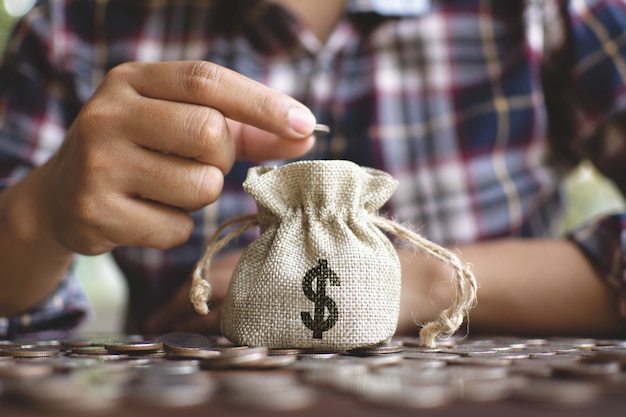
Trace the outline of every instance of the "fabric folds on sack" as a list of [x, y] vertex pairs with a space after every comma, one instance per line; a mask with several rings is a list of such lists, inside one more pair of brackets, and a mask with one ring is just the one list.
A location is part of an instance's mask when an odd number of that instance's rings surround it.
[[[473, 276], [451, 253], [392, 221], [376, 214], [391, 196], [398, 182], [387, 173], [340, 160], [324, 161], [298, 161], [281, 167], [255, 167], [250, 169], [243, 185], [245, 191], [256, 200], [258, 214], [234, 220], [220, 229], [209, 243], [205, 255], [196, 268], [190, 297], [197, 311], [206, 314], [210, 291], [207, 275], [210, 257], [230, 240], [249, 228], [260, 225], [261, 235], [245, 249], [237, 265], [225, 299], [221, 327], [223, 334], [234, 343], [253, 346], [310, 348], [318, 350], [341, 351], [385, 342], [394, 335], [398, 322], [401, 290], [401, 270], [397, 250], [384, 232], [394, 233], [406, 239], [413, 245], [446, 261], [451, 259], [458, 279], [456, 307], [433, 328], [424, 343], [432, 345], [436, 336], [442, 333], [449, 334], [457, 330], [475, 299], [476, 284]], [[221, 238], [217, 237], [232, 223], [241, 223], [240, 227]]]

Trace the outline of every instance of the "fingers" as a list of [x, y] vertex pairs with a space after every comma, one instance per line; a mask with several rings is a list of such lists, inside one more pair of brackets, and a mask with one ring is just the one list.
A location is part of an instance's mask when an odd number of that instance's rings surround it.
[[111, 250], [116, 246], [140, 246], [161, 249], [167, 249], [184, 243], [189, 237], [194, 227], [192, 219], [188, 213], [183, 210], [152, 202], [136, 199], [121, 199], [114, 196], [100, 199], [87, 199], [81, 203], [71, 217], [72, 223], [62, 222], [55, 222], [53, 227], [66, 247], [74, 252], [86, 255], [96, 255]]
[[[130, 139], [145, 147], [190, 158], [217, 166], [226, 174], [235, 159], [256, 161], [294, 158], [302, 155], [312, 148], [314, 139], [311, 135], [316, 120], [306, 107], [289, 97], [229, 70], [206, 62], [152, 64], [130, 63], [115, 69], [108, 76], [105, 84], [108, 88], [119, 90], [119, 78], [126, 78], [133, 91], [113, 91], [117, 97], [124, 97], [125, 101], [134, 103], [135, 111], [121, 110], [118, 118], [127, 120], [122, 127]], [[290, 126], [294, 124], [307, 134], [297, 134], [298, 140], [294, 140], [293, 130]], [[214, 75], [203, 81], [189, 80], [202, 75], [207, 78], [206, 71], [214, 71]], [[206, 87], [192, 87], [196, 83]], [[209, 68], [203, 72], [197, 68]]]
[[242, 75], [215, 64], [202, 61], [176, 62], [154, 64], [148, 63], [131, 63], [122, 65], [113, 70], [112, 77], [124, 77], [135, 90], [143, 96], [172, 101], [191, 103], [210, 107], [218, 110], [231, 119], [271, 132], [280, 137], [295, 139], [302, 139], [310, 136], [314, 129], [315, 119], [309, 109], [289, 96], [267, 87]]
[[188, 212], [198, 210], [215, 201], [219, 196], [223, 186], [224, 178], [222, 170], [215, 165], [202, 164], [185, 158], [144, 149], [140, 149], [132, 155], [140, 155], [127, 163], [132, 165], [127, 176], [120, 176], [118, 188], [122, 194], [120, 197], [137, 198], [153, 201], [165, 205], [183, 209]]
[[239, 123], [231, 120], [227, 120], [230, 130], [235, 141], [236, 152], [235, 156], [237, 160], [260, 161], [275, 159], [286, 159], [295, 158], [303, 155], [312, 148], [315, 140], [313, 136], [310, 136], [301, 140], [293, 140], [280, 137], [276, 135], [253, 126]]
[[136, 199], [125, 199], [124, 206], [120, 207], [124, 214], [124, 219], [120, 216], [107, 216], [108, 222], [100, 225], [104, 237], [110, 234], [117, 243], [122, 246], [139, 246], [160, 249], [168, 249], [183, 244], [190, 236], [194, 225], [191, 217], [186, 211], [159, 204]]
[[101, 253], [119, 245], [138, 245], [165, 249], [181, 243], [191, 234], [190, 220], [186, 212], [197, 210], [217, 200], [222, 189], [224, 176], [237, 158], [250, 160], [287, 159], [303, 155], [312, 145], [315, 119], [307, 108], [293, 99], [225, 68], [206, 62], [173, 62], [169, 63], [127, 63], [114, 68], [81, 111], [72, 125], [61, 148], [50, 162], [49, 192], [44, 205], [49, 208], [44, 222], [61, 245], [83, 254]]
[[121, 133], [131, 141], [146, 148], [195, 160], [210, 165], [216, 166], [224, 173], [228, 172], [235, 158], [235, 147], [228, 124], [221, 112], [209, 107], [185, 103], [171, 102], [155, 99], [140, 97], [134, 97], [133, 101], [143, 117], [128, 117], [122, 120]]

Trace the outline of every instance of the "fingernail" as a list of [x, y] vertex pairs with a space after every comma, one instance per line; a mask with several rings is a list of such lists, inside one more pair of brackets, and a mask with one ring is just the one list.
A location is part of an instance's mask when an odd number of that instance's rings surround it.
[[288, 118], [291, 129], [298, 134], [304, 137], [307, 137], [311, 135], [314, 129], [316, 123], [316, 119], [314, 115], [308, 109], [300, 107], [292, 107], [289, 111]]

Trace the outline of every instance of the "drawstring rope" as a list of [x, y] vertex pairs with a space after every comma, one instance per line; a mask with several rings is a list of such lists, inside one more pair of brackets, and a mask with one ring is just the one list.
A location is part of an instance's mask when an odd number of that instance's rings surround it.
[[[455, 300], [450, 307], [442, 311], [436, 319], [425, 324], [420, 331], [420, 340], [423, 345], [430, 347], [436, 347], [436, 337], [447, 337], [452, 335], [462, 324], [470, 309], [475, 306], [478, 285], [474, 276], [468, 266], [462, 264], [461, 260], [454, 254], [443, 247], [424, 238], [417, 233], [394, 221], [380, 216], [372, 215], [368, 217], [372, 224], [383, 230], [407, 241], [413, 246], [450, 267], [454, 273]], [[233, 218], [222, 224], [213, 235], [207, 244], [207, 248], [203, 256], [194, 269], [190, 294], [190, 299], [196, 312], [205, 315], [209, 313], [208, 304], [211, 294], [211, 288], [208, 277], [211, 257], [225, 246], [232, 240], [253, 227], [259, 225], [257, 214]], [[218, 240], [218, 238], [225, 229], [236, 224], [241, 225]]]
[[[232, 239], [236, 238], [249, 229], [258, 225], [257, 214], [232, 218], [222, 224], [213, 235], [207, 244], [207, 248], [203, 256], [197, 264], [192, 275], [192, 286], [190, 292], [190, 300], [196, 312], [205, 315], [209, 313], [208, 304], [211, 294], [211, 288], [208, 277], [209, 276], [210, 258], [216, 253], [229, 243]], [[217, 239], [225, 229], [239, 223], [244, 223], [219, 240]]]
[[383, 230], [404, 239], [412, 245], [451, 268], [454, 273], [455, 299], [451, 306], [441, 312], [436, 319], [425, 324], [420, 331], [420, 342], [424, 345], [430, 347], [436, 347], [436, 337], [448, 337], [453, 335], [462, 324], [470, 309], [476, 305], [476, 296], [478, 285], [474, 275], [468, 266], [462, 264], [461, 260], [452, 252], [439, 245], [424, 238], [417, 233], [402, 225], [389, 219], [378, 216], [370, 216], [371, 223]]

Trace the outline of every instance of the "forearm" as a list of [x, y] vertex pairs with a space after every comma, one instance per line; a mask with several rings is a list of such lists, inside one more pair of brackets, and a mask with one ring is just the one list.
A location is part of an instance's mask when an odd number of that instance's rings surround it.
[[[458, 252], [463, 262], [471, 265], [479, 285], [477, 306], [471, 311], [469, 316], [470, 332], [479, 333], [483, 332], [506, 334], [602, 336], [611, 336], [624, 333], [624, 326], [620, 321], [617, 309], [617, 295], [595, 272], [586, 259], [573, 243], [565, 240], [508, 239], [459, 247]], [[430, 263], [429, 276], [416, 276], [415, 260], [411, 261], [412, 254], [402, 252], [404, 292], [410, 292], [403, 296], [403, 311], [399, 330], [407, 332], [416, 326], [410, 322], [411, 313], [416, 309], [410, 304], [420, 300], [410, 293], [417, 291], [427, 291], [427, 305], [416, 319], [423, 321], [431, 320], [437, 312], [447, 307], [452, 301], [453, 288], [450, 283], [450, 272], [443, 267]], [[416, 280], [424, 280], [418, 285], [414, 284]]]
[[44, 167], [34, 171], [24, 180], [0, 193], [0, 266], [0, 316], [13, 316], [30, 308], [43, 300], [59, 285], [72, 261], [73, 253], [56, 242], [42, 220], [42, 211], [46, 210], [39, 198], [43, 193], [52, 191], [45, 189], [44, 182], [47, 167]]

